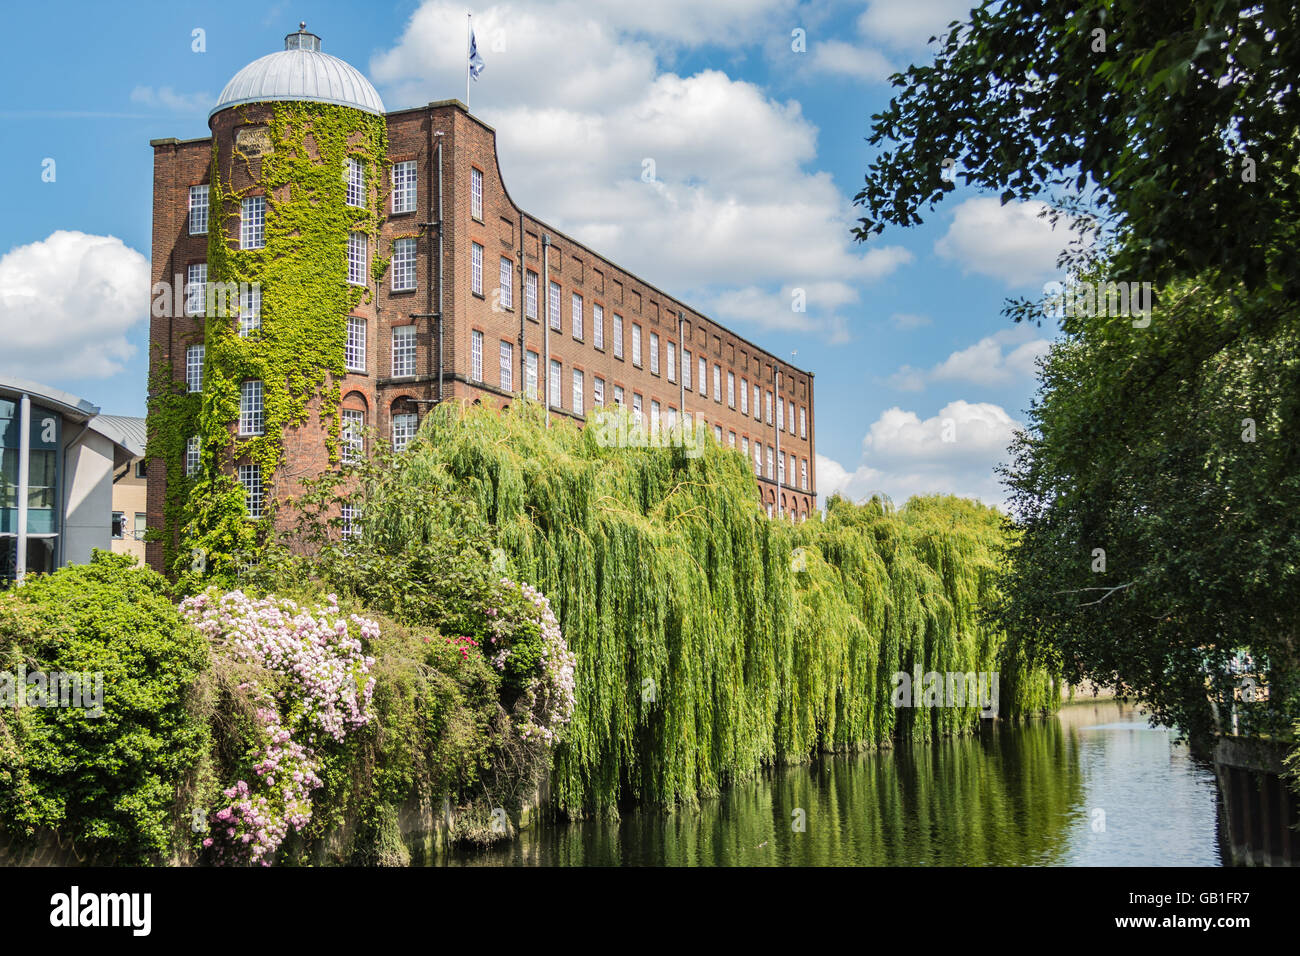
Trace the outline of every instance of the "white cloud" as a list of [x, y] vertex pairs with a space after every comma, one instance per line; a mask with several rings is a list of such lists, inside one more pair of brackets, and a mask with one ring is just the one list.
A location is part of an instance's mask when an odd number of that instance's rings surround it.
[[954, 209], [952, 222], [946, 234], [934, 243], [936, 254], [959, 263], [964, 273], [975, 272], [1001, 280], [1009, 286], [1021, 286], [1043, 281], [1057, 274], [1056, 261], [1072, 237], [1064, 222], [1054, 225], [1042, 214], [1049, 208], [1042, 201], [1011, 202], [1003, 206], [997, 198], [982, 197], [965, 200]]
[[912, 330], [931, 325], [932, 321], [928, 316], [911, 313], [895, 313], [890, 317], [890, 321], [897, 329], [904, 330]]
[[1006, 449], [1019, 425], [998, 404], [955, 401], [943, 406], [935, 416], [923, 420], [917, 413], [894, 406], [881, 414], [863, 438], [863, 457], [853, 471], [822, 455], [816, 456], [820, 503], [836, 492], [856, 502], [881, 491], [900, 505], [911, 495], [944, 493], [976, 498], [988, 504], [1003, 505], [1005, 496], [993, 468], [1007, 458]]
[[5, 372], [31, 379], [97, 378], [115, 375], [136, 350], [126, 339], [129, 329], [148, 318], [149, 265], [145, 257], [116, 238], [61, 230], [42, 240], [13, 248], [0, 259], [0, 339], [4, 344], [0, 366]]
[[[732, 320], [762, 327], [813, 330], [833, 339], [845, 337], [849, 318], [837, 308], [857, 301], [856, 290], [912, 260], [900, 246], [862, 250], [852, 242], [853, 208], [827, 173], [815, 170], [818, 132], [795, 101], [774, 101], [758, 87], [711, 68], [688, 76], [660, 70], [660, 53], [665, 44], [694, 45], [716, 42], [704, 33], [749, 30], [745, 17], [780, 18], [790, 3], [737, 0], [719, 5], [674, 3], [680, 24], [660, 10], [636, 12], [622, 8], [599, 16], [564, 2], [546, 9], [499, 4], [475, 15], [475, 31], [487, 68], [472, 90], [474, 112], [496, 128], [502, 173], [512, 197], [525, 209], [656, 285], [701, 308], [714, 303]], [[422, 4], [395, 46], [372, 59], [373, 76], [384, 88], [389, 109], [463, 94], [464, 10], [440, 1]], [[818, 300], [810, 290], [807, 314], [791, 313], [788, 292], [795, 287], [836, 293]]]
[[859, 46], [839, 40], [826, 40], [810, 43], [806, 67], [809, 73], [839, 76], [870, 82], [885, 82], [896, 69], [882, 52], [865, 46]]
[[978, 5], [977, 0], [869, 0], [867, 8], [858, 18], [857, 29], [863, 37], [884, 42], [892, 46], [903, 48], [924, 47], [930, 37], [942, 35], [951, 21], [968, 21], [971, 8]]
[[981, 339], [975, 344], [952, 353], [944, 360], [925, 372], [908, 364], [901, 367], [890, 377], [890, 385], [906, 391], [919, 391], [932, 382], [958, 382], [983, 386], [1000, 386], [1035, 375], [1037, 359], [1047, 354], [1051, 344], [1049, 340], [1038, 335], [1032, 326], [1020, 325]]
[[134, 87], [130, 95], [131, 101], [180, 113], [206, 113], [217, 99], [208, 92], [186, 93], [178, 93], [170, 86], [163, 86], [157, 89], [144, 85]]

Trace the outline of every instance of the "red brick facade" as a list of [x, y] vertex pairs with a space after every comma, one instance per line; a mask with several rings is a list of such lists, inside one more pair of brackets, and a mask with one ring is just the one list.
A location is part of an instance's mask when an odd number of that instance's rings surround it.
[[[365, 412], [365, 425], [388, 437], [396, 413], [424, 413], [439, 397], [503, 405], [526, 387], [527, 352], [537, 353], [539, 389], [543, 388], [543, 327], [549, 295], [542, 277], [543, 236], [550, 236], [549, 279], [560, 287], [560, 331], [550, 331], [549, 356], [561, 364], [558, 413], [574, 417], [573, 371], [582, 372], [583, 413], [594, 407], [596, 380], [602, 380], [606, 405], [621, 388], [628, 408], [638, 396], [647, 419], [655, 401], [665, 422], [678, 415], [682, 401], [678, 375], [669, 376], [668, 347], [671, 342], [679, 365], [691, 353], [685, 411], [740, 450], [747, 444], [751, 468], [756, 444], [761, 448], [760, 496], [771, 509], [792, 518], [805, 516], [815, 504], [813, 376], [759, 348], [519, 209], [508, 195], [499, 171], [494, 131], [467, 113], [457, 100], [387, 114], [390, 162], [416, 161], [416, 211], [394, 214], [390, 203], [378, 246], [387, 255], [395, 238], [417, 237], [414, 291], [393, 291], [393, 266], [373, 290], [373, 300], [352, 311], [366, 322], [366, 372], [349, 372], [341, 383], [342, 408]], [[188, 234], [189, 186], [209, 182], [212, 140], [154, 140], [153, 282], [184, 282], [187, 265], [205, 261], [208, 236]], [[322, 427], [313, 415], [309, 425], [284, 438], [284, 465], [271, 486], [279, 495], [295, 477], [316, 475], [330, 466]], [[155, 317], [150, 328], [155, 363], [169, 364], [176, 379], [184, 379], [186, 346], [203, 342], [201, 321], [190, 317]], [[210, 121], [223, 173], [230, 172], [236, 191], [252, 185], [246, 172], [229, 162], [236, 125], [257, 121], [265, 105], [219, 112]], [[415, 375], [393, 377], [393, 328], [415, 325]], [[149, 463], [149, 526], [162, 527], [164, 470], [161, 462]], [[438, 145], [442, 147], [443, 344], [438, 343]], [[537, 316], [525, 315], [528, 274], [537, 276]], [[472, 208], [471, 169], [482, 173], [481, 216]], [[501, 343], [511, 346], [509, 389], [501, 387]], [[777, 442], [790, 463], [781, 487], [775, 482]], [[483, 251], [480, 290], [472, 289], [474, 245]], [[574, 295], [582, 296], [582, 337], [574, 334]], [[501, 260], [507, 260], [511, 287], [508, 306], [501, 279]], [[474, 333], [482, 333], [481, 369], [475, 376]], [[150, 543], [148, 558], [155, 567], [161, 565], [162, 544]], [[623, 323], [622, 357], [615, 354], [615, 321]], [[597, 306], [604, 312], [600, 348], [594, 326]], [[641, 362], [633, 358], [634, 327], [640, 330]], [[705, 359], [707, 395], [700, 392], [699, 361]], [[651, 346], [658, 339], [658, 372], [652, 371]], [[778, 397], [786, 427], [777, 429]], [[755, 418], [754, 387], [759, 388], [759, 417]], [[768, 479], [768, 453], [773, 454], [772, 479]]]

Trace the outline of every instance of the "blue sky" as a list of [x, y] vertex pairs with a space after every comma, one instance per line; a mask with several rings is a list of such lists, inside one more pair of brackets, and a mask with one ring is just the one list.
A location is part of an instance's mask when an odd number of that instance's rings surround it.
[[[919, 228], [893, 229], [865, 244], [852, 241], [852, 200], [873, 153], [866, 141], [870, 115], [888, 102], [887, 73], [926, 56], [926, 38], [963, 12], [963, 0], [878, 0], [850, 3], [779, 0], [670, 0], [642, 6], [607, 0], [483, 4], [282, 2], [21, 5], [6, 8], [0, 40], [0, 173], [11, 188], [0, 192], [0, 371], [60, 386], [120, 415], [145, 413], [153, 137], [205, 137], [208, 110], [230, 76], [252, 59], [278, 49], [300, 19], [323, 38], [323, 50], [356, 65], [375, 83], [389, 110], [464, 95], [465, 12], [472, 12], [486, 69], [471, 91], [471, 110], [496, 127], [506, 185], [520, 205], [778, 354], [815, 373], [819, 492], [841, 489], [855, 498], [880, 490], [901, 501], [914, 492], [951, 491], [998, 503], [1002, 495], [991, 470], [1033, 396], [1035, 358], [1045, 352], [1050, 329], [1016, 328], [999, 313], [1007, 295], [1038, 295], [1064, 242], [1028, 207], [957, 190]], [[807, 298], [806, 312], [791, 309], [797, 289]], [[194, 52], [193, 30], [202, 29], [205, 51]], [[655, 181], [642, 181], [649, 159]]]

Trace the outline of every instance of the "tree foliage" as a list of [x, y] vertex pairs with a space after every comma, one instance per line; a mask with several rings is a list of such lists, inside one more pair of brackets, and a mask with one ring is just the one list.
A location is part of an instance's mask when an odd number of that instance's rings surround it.
[[1292, 263], [1300, 184], [1295, 152], [1300, 136], [1296, 78], [1300, 73], [1300, 7], [1285, 0], [1000, 0], [974, 9], [967, 24], [950, 24], [932, 64], [914, 65], [892, 79], [900, 91], [873, 121], [870, 143], [886, 145], [872, 163], [856, 201], [866, 210], [855, 233], [863, 240], [891, 225], [919, 224], [922, 205], [932, 207], [956, 186], [943, 176], [946, 158], [961, 183], [1000, 194], [1002, 202], [1040, 198], [1059, 208], [1087, 209], [1118, 243], [1112, 267], [1122, 277], [1157, 283], [1196, 275], [1219, 288], [1266, 289], [1294, 303], [1300, 284]]

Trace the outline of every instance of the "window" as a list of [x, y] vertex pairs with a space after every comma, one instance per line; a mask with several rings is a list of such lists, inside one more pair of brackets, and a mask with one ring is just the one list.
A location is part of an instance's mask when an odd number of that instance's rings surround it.
[[347, 256], [347, 280], [350, 284], [359, 285], [366, 285], [367, 247], [367, 238], [365, 234], [360, 232], [350, 232], [348, 237]]
[[342, 458], [345, 463], [353, 463], [361, 461], [364, 457], [364, 442], [365, 414], [363, 410], [349, 409], [343, 409], [341, 418]]
[[670, 382], [676, 382], [677, 367], [676, 346], [672, 341], [666, 343], [667, 359], [667, 377]]
[[623, 387], [615, 385], [613, 394], [614, 398], [614, 402], [617, 407], [623, 408], [625, 404], [625, 395]]
[[808, 464], [807, 459], [802, 459], [800, 463], [800, 488], [805, 491], [808, 490]]
[[772, 424], [773, 420], [773, 395], [771, 391], [767, 391], [765, 394], [765, 420], [767, 424]]
[[638, 324], [632, 323], [631, 333], [632, 363], [637, 367], [642, 367], [641, 328]]
[[707, 397], [707, 359], [701, 355], [698, 359], [698, 393]]
[[346, 538], [359, 537], [361, 530], [360, 525], [361, 509], [354, 505], [341, 505], [341, 537]]
[[783, 397], [777, 395], [777, 425], [779, 431], [785, 431], [785, 406]]
[[263, 491], [260, 464], [241, 464], [238, 468], [238, 475], [239, 481], [245, 492], [245, 502], [248, 516], [253, 519], [259, 519], [263, 517]]
[[576, 414], [583, 415], [584, 407], [584, 374], [581, 370], [575, 369], [572, 372], [572, 411]]
[[366, 356], [366, 334], [367, 324], [364, 318], [349, 316], [347, 320], [347, 336], [345, 350], [345, 366], [348, 371], [367, 372]]
[[722, 430], [720, 425], [715, 424], [713, 427], [715, 441], [721, 446], [722, 440]]
[[549, 287], [548, 315], [550, 328], [556, 331], [561, 331], [561, 317], [560, 308], [561, 300], [560, 293], [561, 291], [558, 283], [551, 281]]
[[728, 434], [728, 446], [734, 449], [736, 446], [736, 441], [737, 437], [735, 431], [730, 431]]
[[650, 427], [653, 432], [658, 432], [660, 427], [661, 410], [661, 406], [659, 401], [652, 399], [650, 405]]
[[416, 211], [417, 193], [417, 165], [415, 161], [405, 161], [394, 164], [392, 171], [392, 213], [404, 213]]
[[471, 215], [474, 220], [483, 221], [483, 172], [476, 168], [471, 168], [470, 182]]
[[239, 333], [241, 337], [246, 337], [261, 327], [261, 316], [262, 294], [260, 283], [251, 283], [241, 289], [239, 319]]
[[650, 332], [650, 370], [652, 374], [660, 374], [660, 362], [659, 358], [660, 348], [660, 341], [657, 333]]
[[756, 476], [761, 476], [761, 470], [762, 466], [761, 459], [761, 443], [755, 442], [753, 446], [754, 470]]
[[749, 453], [749, 441], [748, 436], [742, 436], [742, 450], [744, 454], [748, 457]]
[[667, 411], [667, 417], [668, 427], [670, 431], [674, 431], [677, 426], [678, 413], [675, 407], [670, 406]]
[[632, 403], [632, 409], [635, 419], [638, 424], [644, 424], [642, 397], [639, 393], [634, 393]]
[[471, 243], [471, 291], [477, 295], [483, 295], [483, 281], [484, 247], [476, 243]]
[[353, 157], [349, 157], [345, 160], [344, 175], [346, 186], [346, 199], [347, 205], [355, 207], [365, 207], [365, 170], [361, 161]]
[[721, 403], [722, 399], [721, 376], [721, 369], [720, 365], [714, 364], [713, 368], [712, 383], [713, 401]]
[[245, 250], [264, 248], [265, 244], [265, 221], [266, 201], [264, 196], [245, 197], [241, 204], [240, 249]]
[[190, 264], [187, 268], [186, 297], [186, 304], [185, 309], [186, 315], [200, 315], [204, 314], [206, 303], [207, 263]]
[[414, 325], [394, 327], [392, 333], [392, 373], [393, 377], [411, 376], [416, 374], [416, 353], [415, 334], [416, 330]]
[[774, 517], [774, 507], [772, 503], [768, 502], [766, 506], [767, 517], [770, 519]]
[[513, 263], [507, 257], [501, 257], [499, 264], [500, 305], [504, 309], [513, 309]]
[[391, 286], [393, 291], [410, 291], [416, 289], [416, 270], [417, 240], [413, 238], [399, 238], [394, 241], [391, 271]]
[[616, 358], [622, 359], [624, 355], [623, 338], [623, 318], [617, 314], [613, 315], [613, 340], [614, 354]]
[[734, 373], [728, 370], [727, 377], [727, 401], [728, 407], [734, 409], [736, 404], [735, 393], [736, 382]]
[[682, 358], [682, 382], [683, 386], [686, 390], [690, 390], [692, 386], [691, 378], [692, 376], [692, 356], [690, 351], [683, 349]]
[[194, 435], [187, 440], [185, 458], [185, 473], [188, 478], [197, 473], [200, 463], [200, 440], [198, 436]]
[[581, 295], [574, 293], [571, 298], [571, 315], [572, 335], [574, 339], [582, 340], [583, 336], [583, 315], [584, 303]]
[[525, 315], [529, 318], [537, 319], [538, 275], [534, 272], [526, 271], [525, 298]]
[[206, 234], [208, 230], [209, 210], [209, 185], [196, 185], [189, 188], [189, 235], [196, 235]]
[[548, 381], [548, 395], [550, 407], [561, 408], [561, 362], [552, 358], [550, 362]]
[[604, 319], [603, 306], [597, 304], [593, 304], [593, 343], [595, 348], [600, 349], [604, 349]]
[[255, 436], [264, 434], [264, 400], [263, 383], [259, 380], [252, 380], [241, 383], [241, 391], [239, 425], [239, 436]]
[[800, 407], [799, 412], [799, 423], [800, 439], [806, 439], [807, 435], [806, 407]]
[[749, 387], [747, 379], [741, 378], [740, 393], [741, 411], [743, 415], [748, 415], [749, 409], [748, 391]]
[[418, 429], [418, 416], [413, 413], [403, 413], [393, 415], [392, 424], [392, 441], [393, 449], [399, 452], [403, 451], [414, 437]]
[[483, 332], [474, 329], [471, 334], [471, 367], [470, 378], [474, 381], [479, 382], [483, 381]]
[[135, 461], [134, 474], [135, 478], [142, 479], [147, 479], [147, 460], [142, 458]]
[[526, 393], [528, 398], [534, 400], [538, 400], [538, 353], [529, 350], [526, 355]]
[[595, 377], [593, 381], [593, 405], [596, 407], [603, 407], [605, 403], [605, 383], [603, 379], [599, 377]]
[[766, 476], [769, 480], [773, 477], [774, 467], [774, 450], [772, 446], [766, 446]]
[[135, 540], [144, 540], [147, 527], [147, 513], [136, 512], [134, 515], [134, 521], [133, 536]]
[[795, 408], [794, 403], [787, 403], [787, 407], [789, 415], [789, 425], [788, 429], [792, 436], [795, 431]]
[[777, 461], [778, 465], [778, 481], [780, 484], [784, 484], [786, 479], [786, 454], [783, 452], [778, 455]]
[[509, 392], [513, 391], [513, 344], [502, 340], [499, 344], [499, 365], [500, 389]]
[[205, 355], [205, 345], [194, 345], [188, 347], [186, 351], [186, 380], [188, 391], [192, 393], [202, 392], [203, 384], [203, 370]]
[[111, 527], [111, 537], [116, 540], [124, 539], [124, 513], [115, 511], [112, 512]]
[[761, 410], [760, 403], [760, 389], [758, 384], [753, 384], [753, 401], [752, 399], [753, 414], [756, 420], [760, 419]]

